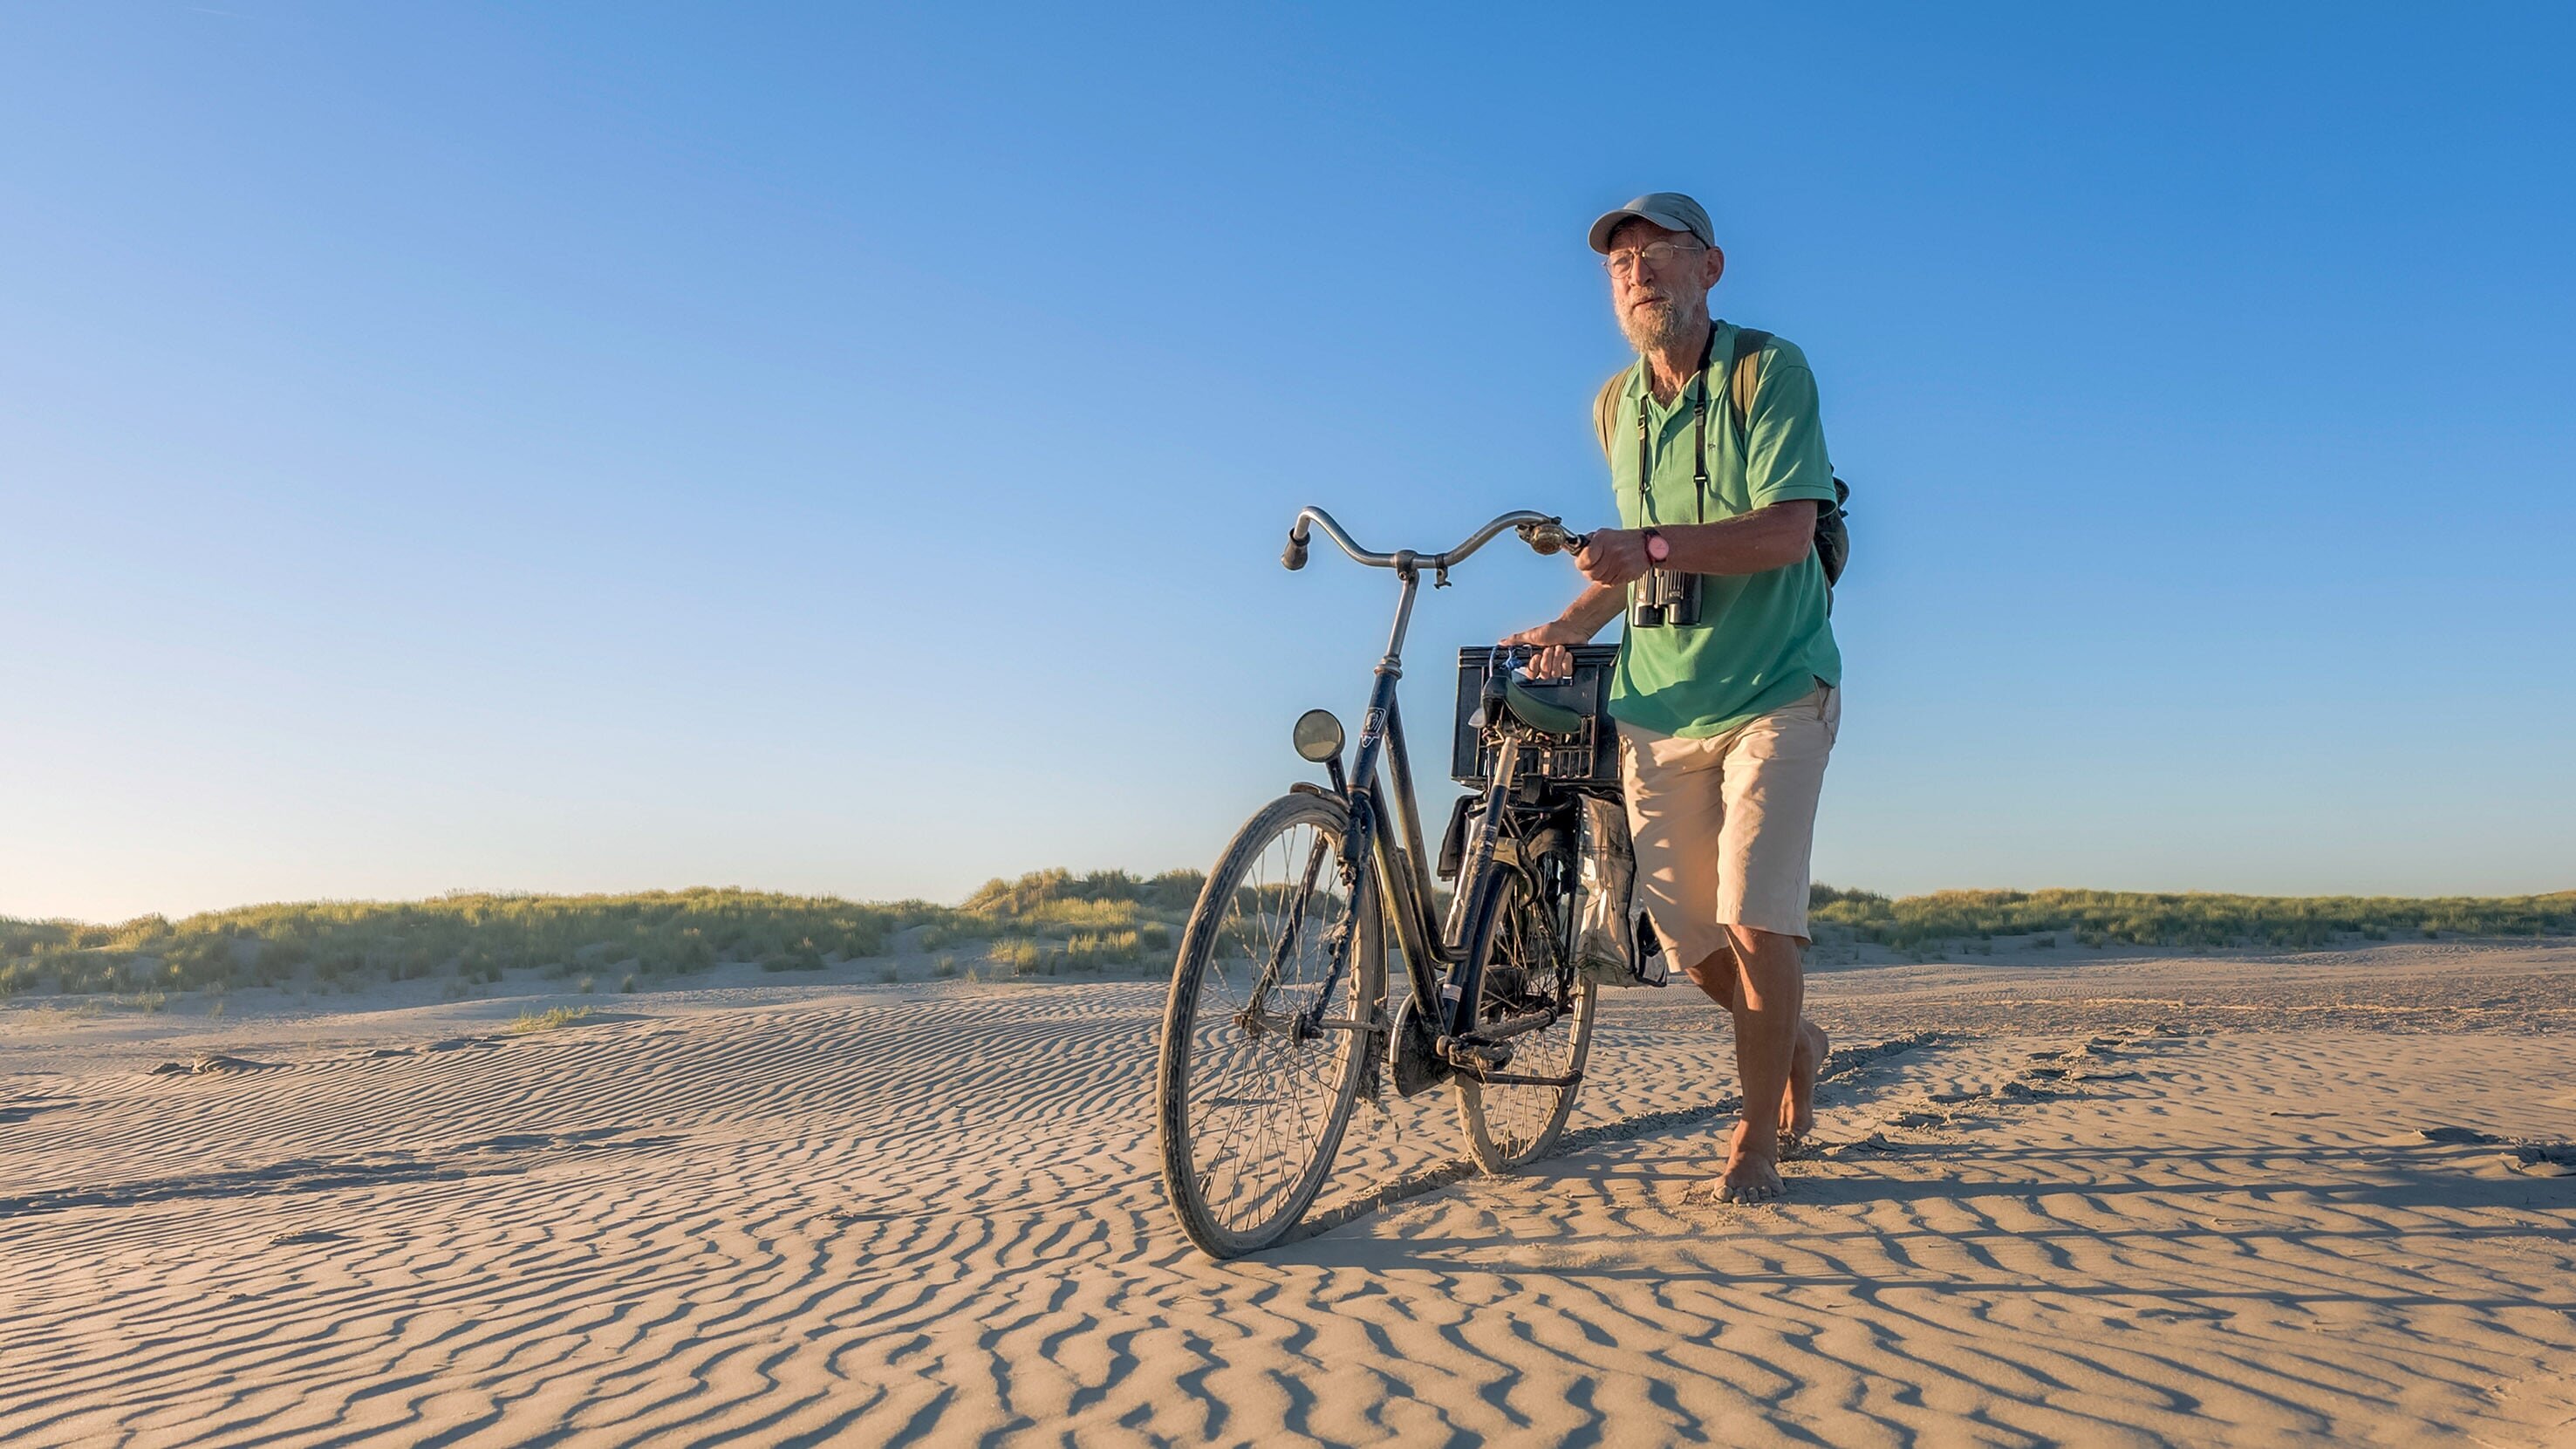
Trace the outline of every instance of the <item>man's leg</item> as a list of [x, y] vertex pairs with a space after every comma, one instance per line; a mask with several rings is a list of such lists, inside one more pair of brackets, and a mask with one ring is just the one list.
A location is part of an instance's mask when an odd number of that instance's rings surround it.
[[[1802, 950], [1807, 938], [1806, 910], [1815, 811], [1838, 723], [1839, 692], [1820, 686], [1814, 693], [1743, 726], [1726, 745], [1717, 919], [1726, 925], [1737, 966], [1735, 1018], [1738, 1060], [1746, 1108], [1719, 1185], [1721, 1200], [1758, 1203], [1783, 1191], [1777, 1168], [1783, 1115], [1795, 1126], [1802, 1107], [1811, 1120], [1813, 1076], [1821, 1061], [1821, 1043], [1808, 1041], [1802, 1017], [1804, 989]], [[1799, 1069], [1802, 1044], [1810, 1059]]]
[[1720, 750], [1707, 741], [1671, 737], [1621, 725], [1623, 792], [1631, 832], [1635, 900], [1645, 907], [1668, 960], [1715, 1001], [1732, 1009], [1735, 969], [1726, 933], [1717, 923], [1717, 860], [1724, 815]]
[[[1770, 747], [1768, 731], [1747, 755], [1740, 739], [1679, 740], [1622, 726], [1623, 778], [1636, 863], [1636, 889], [1671, 960], [1683, 963], [1683, 974], [1736, 1019], [1740, 1076], [1747, 1023], [1740, 1006], [1746, 972], [1738, 957], [1735, 929], [1720, 924], [1722, 899], [1741, 917], [1743, 854], [1732, 817], [1740, 802], [1748, 825], [1759, 821], [1769, 796], [1755, 760]], [[1764, 1119], [1770, 1139], [1761, 1156], [1766, 1163], [1777, 1158], [1781, 1133], [1800, 1137], [1813, 1126], [1813, 1080], [1824, 1056], [1825, 1034], [1800, 1020], [1793, 1002], [1788, 1019], [1800, 1028], [1792, 1034], [1787, 1070], [1772, 1075], [1768, 1098], [1747, 1095], [1744, 1101], [1766, 1105], [1745, 1115]], [[1796, 928], [1803, 930], [1806, 883], [1802, 844], [1796, 882], [1787, 891], [1796, 898]], [[1783, 940], [1796, 978], [1797, 938]], [[1769, 1170], [1770, 1196], [1778, 1192], [1777, 1170]], [[1721, 874], [1739, 877], [1722, 890]], [[1749, 733], [1772, 723], [1767, 719], [1746, 728]], [[1739, 1154], [1730, 1146], [1730, 1172]]]
[[[1784, 1143], [1784, 1155], [1790, 1155], [1785, 1143], [1804, 1140], [1814, 1129], [1814, 1083], [1830, 1047], [1830, 1037], [1802, 1011], [1792, 1052], [1787, 1089], [1779, 1101], [1776, 1130]], [[1733, 946], [1710, 955], [1685, 969], [1686, 977], [1733, 1017], [1738, 1014], [1740, 968]]]
[[1714, 1002], [1732, 1013], [1736, 1010], [1739, 969], [1732, 948], [1716, 952], [1686, 968], [1684, 975]]
[[1798, 1155], [1815, 1128], [1815, 1085], [1822, 1066], [1830, 1051], [1830, 1038], [1813, 1019], [1801, 1013], [1797, 1045], [1794, 1052], [1787, 1098], [1782, 1103], [1779, 1130], [1783, 1144], [1783, 1158]]
[[[1760, 1202], [1780, 1195], [1782, 1188], [1776, 1165], [1780, 1155], [1781, 1105], [1791, 1101], [1793, 1068], [1802, 1037], [1803, 973], [1799, 939], [1742, 925], [1730, 926], [1737, 972], [1734, 1018], [1736, 1051], [1745, 1107], [1721, 1180], [1720, 1197], [1726, 1201]], [[1812, 1065], [1803, 1092], [1812, 1101]]]

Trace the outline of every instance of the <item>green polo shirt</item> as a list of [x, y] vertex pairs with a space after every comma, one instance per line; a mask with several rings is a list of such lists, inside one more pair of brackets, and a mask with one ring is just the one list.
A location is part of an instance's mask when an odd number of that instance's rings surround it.
[[[1657, 404], [1646, 384], [1643, 359], [1626, 375], [1607, 454], [1622, 527], [1631, 529], [1718, 521], [1787, 500], [1834, 501], [1832, 472], [1821, 427], [1815, 381], [1801, 350], [1776, 338], [1759, 355], [1760, 379], [1749, 421], [1749, 444], [1739, 451], [1725, 390], [1725, 370], [1737, 328], [1721, 320], [1714, 341], [1715, 368], [1691, 382], [1668, 406]], [[1842, 664], [1828, 618], [1827, 581], [1812, 549], [1791, 565], [1757, 574], [1703, 576], [1701, 620], [1696, 626], [1625, 627], [1608, 707], [1612, 717], [1659, 733], [1696, 737], [1719, 734], [1806, 695], [1818, 678], [1839, 685]], [[1712, 385], [1706, 428], [1710, 482], [1703, 507], [1695, 489], [1694, 412]], [[1647, 421], [1648, 477], [1640, 480], [1637, 429], [1640, 407]]]

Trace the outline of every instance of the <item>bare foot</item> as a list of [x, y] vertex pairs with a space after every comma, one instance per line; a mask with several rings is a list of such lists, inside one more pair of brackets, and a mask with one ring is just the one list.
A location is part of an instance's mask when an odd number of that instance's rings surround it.
[[1800, 1037], [1794, 1050], [1790, 1078], [1781, 1103], [1778, 1128], [1783, 1158], [1802, 1156], [1815, 1125], [1814, 1084], [1830, 1046], [1828, 1035], [1808, 1019], [1802, 1018]]
[[1756, 1152], [1749, 1144], [1749, 1124], [1740, 1123], [1729, 1143], [1729, 1154], [1717, 1186], [1718, 1201], [1729, 1203], [1758, 1203], [1784, 1197], [1785, 1186], [1777, 1170], [1775, 1156]]

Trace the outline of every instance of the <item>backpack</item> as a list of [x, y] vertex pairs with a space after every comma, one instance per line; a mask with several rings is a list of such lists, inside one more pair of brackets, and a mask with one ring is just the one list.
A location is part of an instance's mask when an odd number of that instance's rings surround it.
[[[1739, 327], [1728, 364], [1727, 387], [1730, 414], [1740, 457], [1748, 455], [1750, 418], [1759, 383], [1761, 355], [1773, 338], [1771, 333]], [[1849, 547], [1845, 505], [1850, 489], [1838, 476], [1833, 478], [1835, 500], [1830, 505], [1819, 502], [1813, 545], [1828, 582], [1829, 598], [1847, 563]], [[1627, 368], [1606, 380], [1595, 400], [1594, 415], [1597, 434], [1606, 457], [1610, 455], [1611, 441]]]

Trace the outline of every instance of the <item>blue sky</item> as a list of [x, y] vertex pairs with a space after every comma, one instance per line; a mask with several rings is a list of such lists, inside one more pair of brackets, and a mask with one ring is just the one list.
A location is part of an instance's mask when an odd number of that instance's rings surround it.
[[[1505, 508], [1607, 515], [1587, 401], [1624, 356], [1582, 234], [1593, 214], [1648, 188], [1691, 190], [1713, 211], [1732, 260], [1718, 310], [1805, 346], [1854, 503], [1855, 559], [1839, 597], [1848, 711], [1820, 825], [1818, 877], [1895, 892], [1971, 885], [2481, 894], [2576, 887], [2576, 572], [2575, 109], [2562, 69], [2576, 25], [2553, 7], [1700, 7], [1684, 11], [1394, 7], [309, 6], [227, 0], [0, 10], [0, 483], [8, 566], [0, 606], [0, 913], [104, 918], [284, 898], [724, 884], [941, 899], [1026, 868], [1203, 865], [1247, 812], [1299, 775], [1286, 725], [1309, 704], [1355, 713], [1393, 598], [1385, 575], [1275, 563], [1295, 507], [1322, 503], [1375, 546], [1439, 547]], [[1495, 551], [1419, 611], [1407, 708], [1436, 738], [1452, 649], [1551, 615], [1573, 588], [1564, 563]]]

